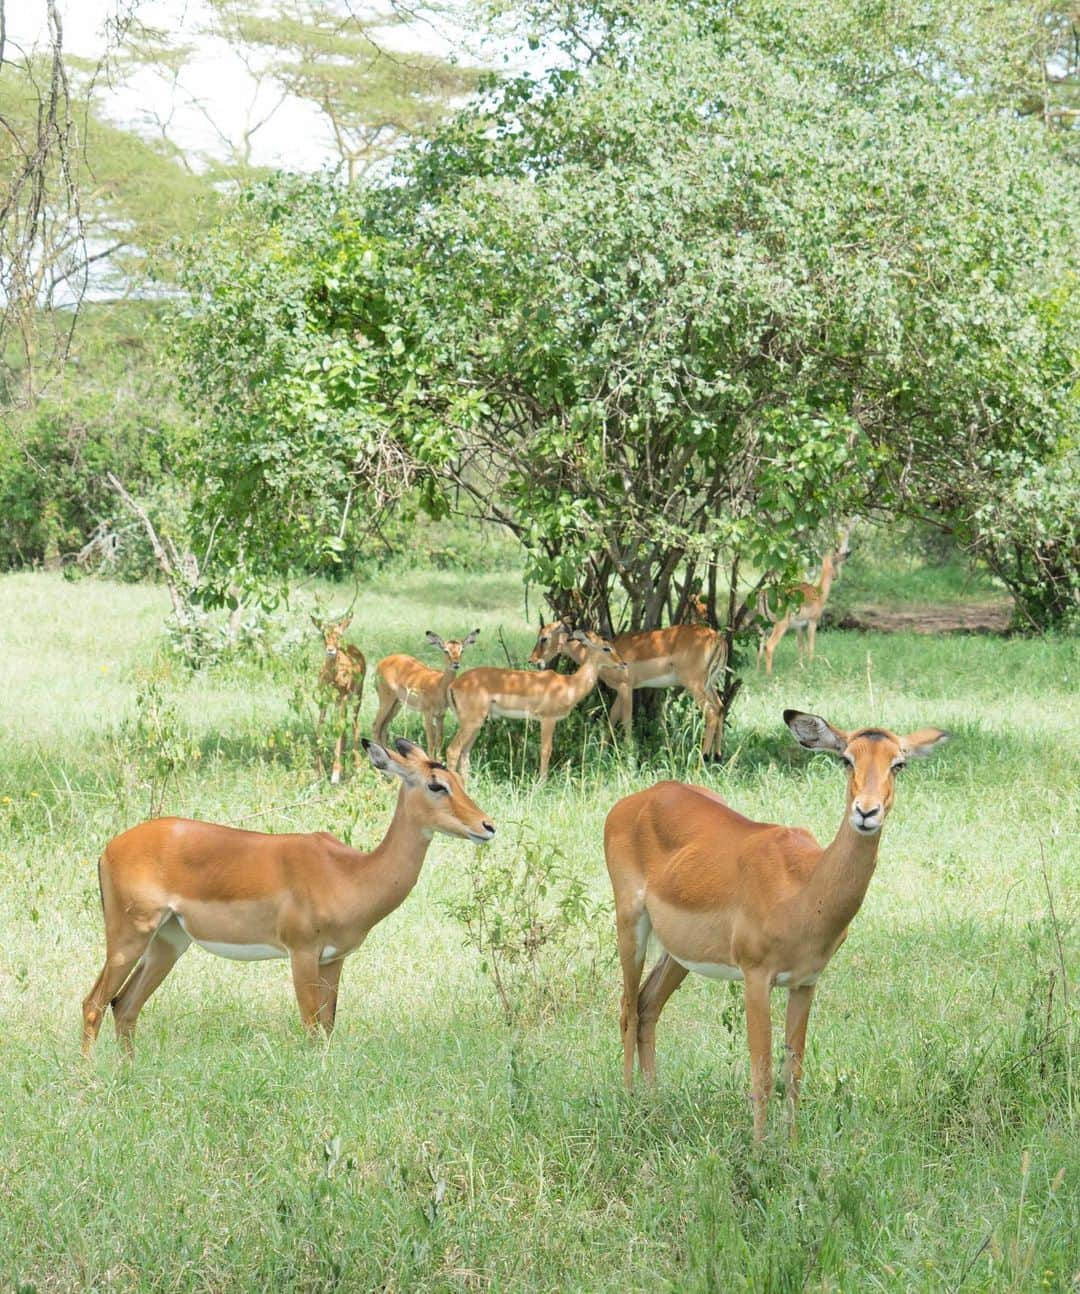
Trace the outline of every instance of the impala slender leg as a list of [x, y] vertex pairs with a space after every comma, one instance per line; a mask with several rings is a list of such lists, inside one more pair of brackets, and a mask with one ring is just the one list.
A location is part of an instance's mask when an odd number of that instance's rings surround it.
[[311, 1037], [316, 1033], [325, 996], [325, 983], [324, 968], [320, 967], [317, 953], [308, 949], [300, 950], [291, 951], [291, 965], [294, 988], [303, 1026]]
[[773, 654], [787, 630], [790, 622], [788, 618], [783, 618], [775, 623], [772, 631], [766, 641], [764, 650], [766, 663], [766, 675], [772, 675]]
[[805, 638], [803, 626], [796, 624], [795, 628], [798, 657], [800, 664], [803, 662], [805, 651]]
[[719, 715], [710, 697], [709, 690], [703, 685], [698, 684], [687, 687], [702, 713], [704, 721], [704, 727], [701, 751], [702, 757], [707, 760], [712, 752], [715, 739], [716, 728]]
[[400, 708], [400, 702], [394, 693], [387, 696], [380, 696], [380, 707], [373, 728], [373, 738], [377, 744], [385, 746], [386, 742], [386, 729]]
[[620, 1024], [624, 1055], [624, 1082], [628, 1091], [633, 1088], [634, 1062], [638, 1036], [638, 1004], [641, 973], [645, 958], [651, 923], [645, 911], [635, 911], [618, 920], [618, 948], [623, 978], [623, 992], [621, 1005]]
[[718, 689], [714, 686], [709, 689], [711, 701], [714, 707], [716, 717], [712, 753], [715, 758], [719, 758], [722, 752], [724, 708]]
[[325, 702], [320, 707], [316, 721], [315, 732], [316, 759], [317, 771], [321, 778], [324, 773], [325, 767], [321, 742], [321, 736], [329, 703]]
[[640, 1067], [644, 1079], [650, 1086], [655, 1085], [656, 1077], [655, 1052], [655, 1034], [657, 1021], [666, 1002], [687, 976], [687, 969], [665, 953], [656, 964], [645, 981], [638, 998], [638, 1046]]
[[439, 755], [438, 747], [435, 744], [435, 728], [433, 715], [429, 712], [424, 712], [423, 717], [426, 749], [433, 759], [438, 759]]
[[433, 758], [437, 760], [442, 759], [442, 755], [444, 744], [444, 713], [438, 713], [433, 716], [433, 725], [435, 738]]
[[344, 961], [343, 957], [320, 966], [320, 979], [321, 1001], [317, 1013], [319, 1021], [328, 1038], [332, 1033], [335, 1023], [340, 977]]
[[555, 718], [543, 717], [540, 720], [540, 764], [539, 779], [542, 783], [547, 779], [553, 744], [553, 740], [556, 723]]
[[88, 1057], [99, 1032], [105, 1009], [121, 989], [147, 947], [157, 926], [154, 922], [148, 930], [128, 932], [123, 940], [114, 944], [107, 940], [106, 961], [94, 985], [83, 1003], [83, 1029], [82, 1054]]
[[358, 769], [361, 765], [360, 746], [360, 712], [362, 701], [362, 694], [358, 692], [353, 715], [352, 734], [352, 744], [354, 767]]
[[337, 711], [337, 728], [338, 734], [331, 777], [331, 783], [336, 785], [340, 782], [342, 770], [342, 759], [347, 726], [347, 698], [343, 698], [338, 702]]
[[451, 770], [458, 772], [463, 778], [467, 777], [469, 770], [471, 749], [483, 724], [483, 720], [474, 724], [467, 724], [459, 715], [459, 727], [448, 753], [447, 761]]
[[770, 990], [769, 977], [764, 974], [751, 972], [745, 975], [745, 995], [747, 1028], [751, 1067], [751, 1096], [753, 1107], [754, 1139], [759, 1142], [763, 1139], [766, 1130], [768, 1102], [773, 1083]]
[[812, 620], [807, 623], [808, 654], [809, 660], [812, 664], [814, 657], [817, 626], [816, 622]]
[[613, 728], [621, 722], [624, 732], [624, 737], [628, 744], [633, 743], [633, 690], [628, 682], [616, 686], [616, 702], [611, 711], [611, 723]]
[[155, 992], [192, 942], [175, 921], [168, 921], [153, 938], [139, 965], [113, 1000], [112, 1006], [117, 1037], [124, 1049], [130, 1054], [132, 1050], [132, 1040], [138, 1016], [149, 997]]
[[811, 984], [789, 990], [786, 1018], [786, 1041], [783, 1077], [789, 1120], [789, 1133], [793, 1139], [795, 1135], [797, 1109], [800, 1092], [807, 1025], [815, 989]]

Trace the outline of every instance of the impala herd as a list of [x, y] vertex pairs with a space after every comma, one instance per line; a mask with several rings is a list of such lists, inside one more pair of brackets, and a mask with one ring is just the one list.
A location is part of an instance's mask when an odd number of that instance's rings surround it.
[[[538, 720], [541, 729], [540, 778], [547, 776], [556, 724], [601, 683], [616, 694], [611, 718], [629, 738], [635, 689], [682, 687], [704, 715], [703, 759], [718, 754], [723, 715], [717, 685], [726, 666], [725, 637], [704, 623], [685, 624], [606, 639], [561, 620], [542, 625], [527, 670], [481, 666], [461, 671], [462, 654], [478, 639], [478, 628], [461, 639], [425, 638], [445, 659], [441, 670], [403, 653], [385, 657], [376, 667], [379, 703], [371, 740], [361, 743], [372, 766], [400, 783], [395, 811], [383, 841], [368, 853], [349, 847], [328, 833], [268, 834], [178, 818], [154, 818], [111, 839], [98, 862], [106, 941], [105, 964], [83, 1004], [83, 1054], [89, 1056], [107, 1010], [111, 1005], [118, 1039], [127, 1051], [143, 1006], [191, 943], [235, 961], [288, 958], [302, 1022], [307, 1032], [333, 1031], [342, 962], [413, 889], [435, 832], [486, 843], [497, 828], [464, 789], [472, 745], [490, 717]], [[770, 993], [775, 986], [788, 990], [784, 1085], [793, 1133], [808, 1017], [818, 978], [844, 939], [872, 878], [883, 823], [893, 803], [897, 774], [909, 758], [929, 755], [948, 735], [933, 727], [902, 736], [878, 727], [843, 731], [814, 715], [786, 709], [783, 720], [801, 746], [836, 756], [848, 770], [844, 813], [834, 840], [824, 848], [806, 830], [748, 820], [709, 788], [666, 781], [621, 799], [606, 816], [604, 850], [613, 891], [622, 985], [621, 1027], [625, 1084], [633, 1086], [635, 1056], [647, 1083], [655, 1081], [655, 1030], [663, 1006], [688, 973], [743, 982], [750, 1056], [754, 1138], [762, 1139], [773, 1080]], [[333, 621], [313, 620], [324, 641], [317, 734], [332, 703], [337, 711], [332, 783], [339, 782], [351, 707], [354, 758], [359, 765], [359, 713], [367, 664], [362, 653], [342, 640], [352, 616]], [[808, 631], [811, 660], [819, 617], [848, 550], [846, 537], [824, 558], [819, 581], [798, 586], [795, 611], [777, 616], [763, 602], [760, 614], [774, 626], [759, 648], [771, 673], [774, 649], [790, 624]], [[388, 742], [387, 727], [403, 705], [423, 715], [427, 750], [401, 737]], [[443, 720], [451, 709], [459, 725], [443, 764]], [[560, 654], [577, 666], [569, 675], [547, 669]], [[660, 955], [642, 983], [649, 938]]]

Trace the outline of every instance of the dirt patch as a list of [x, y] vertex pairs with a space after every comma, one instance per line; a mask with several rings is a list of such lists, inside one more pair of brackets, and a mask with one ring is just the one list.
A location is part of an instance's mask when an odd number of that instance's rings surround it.
[[880, 632], [911, 632], [929, 634], [955, 632], [990, 634], [1002, 634], [1009, 628], [1013, 607], [1008, 599], [978, 604], [934, 604], [896, 608], [867, 604], [854, 607], [836, 622], [836, 628]]

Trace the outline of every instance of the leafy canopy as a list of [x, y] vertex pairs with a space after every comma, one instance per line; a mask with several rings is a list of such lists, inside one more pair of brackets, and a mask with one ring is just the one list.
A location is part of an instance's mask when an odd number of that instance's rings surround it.
[[965, 26], [941, 19], [890, 24], [843, 0], [805, 0], [787, 7], [654, 4], [589, 15], [587, 62], [496, 87], [403, 161], [394, 181], [360, 195], [324, 186], [267, 189], [220, 232], [190, 281], [202, 294], [186, 334], [192, 390], [208, 415], [197, 505], [208, 531], [222, 519], [218, 555], [281, 578], [296, 557], [345, 533], [344, 508], [394, 461], [401, 481], [420, 471], [432, 509], [464, 494], [523, 540], [530, 577], [543, 582], [558, 610], [577, 610], [604, 625], [638, 627], [680, 616], [698, 582], [730, 584], [732, 630], [749, 616], [748, 567], [784, 582], [801, 573], [836, 521], [852, 512], [921, 507], [956, 525], [1008, 474], [1055, 457], [1076, 427], [1077, 308], [1060, 290], [1075, 271], [1080, 232], [1075, 174], [1061, 163], [1049, 133], [998, 107]]

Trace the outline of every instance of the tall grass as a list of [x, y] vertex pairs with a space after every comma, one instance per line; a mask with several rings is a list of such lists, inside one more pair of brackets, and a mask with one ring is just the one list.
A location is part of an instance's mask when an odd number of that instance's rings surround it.
[[[50, 1290], [963, 1290], [1072, 1290], [1080, 1271], [1077, 1025], [1077, 650], [1075, 642], [822, 633], [812, 669], [778, 653], [775, 677], [747, 675], [723, 766], [703, 771], [695, 760], [699, 716], [683, 699], [668, 703], [657, 743], [634, 761], [610, 737], [601, 706], [560, 724], [550, 785], [536, 788], [537, 731], [491, 723], [474, 751], [471, 792], [501, 828], [484, 859], [507, 862], [522, 822], [535, 848], [556, 847], [602, 907], [594, 941], [558, 972], [558, 1005], [510, 1028], [476, 954], [446, 909], [462, 897], [470, 845], [438, 839], [416, 891], [346, 965], [336, 1036], [325, 1048], [304, 1042], [284, 963], [234, 964], [192, 951], [144, 1010], [133, 1063], [124, 1063], [107, 1028], [90, 1066], [78, 1060], [79, 1007], [104, 953], [95, 864], [104, 841], [145, 814], [153, 753], [131, 725], [139, 680], [156, 680], [177, 752], [165, 792], [166, 810], [273, 830], [329, 829], [367, 847], [385, 830], [395, 792], [367, 768], [333, 789], [313, 778], [307, 719], [291, 698], [318, 673], [319, 641], [306, 625], [307, 593], [283, 616], [274, 652], [189, 675], [158, 655], [166, 604], [160, 590], [19, 574], [0, 580], [3, 706], [0, 774], [0, 1288]], [[838, 725], [947, 726], [953, 743], [904, 775], [868, 898], [821, 986], [811, 1020], [800, 1140], [789, 1146], [775, 1108], [766, 1146], [752, 1148], [740, 991], [690, 977], [659, 1024], [659, 1092], [628, 1097], [621, 1091], [617, 968], [601, 842], [603, 817], [616, 798], [665, 775], [708, 782], [750, 816], [805, 824], [827, 840], [842, 813], [842, 774], [796, 748], [779, 721], [784, 705], [822, 712]], [[469, 663], [500, 663], [532, 646], [516, 575], [413, 571], [361, 590], [351, 635], [373, 662], [390, 650], [422, 650], [423, 632], [483, 631]], [[376, 703], [370, 682], [363, 711], [370, 726]], [[415, 715], [397, 729], [423, 739]]]

